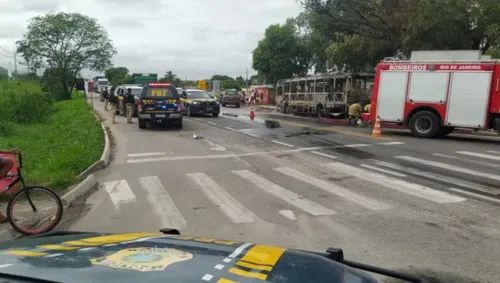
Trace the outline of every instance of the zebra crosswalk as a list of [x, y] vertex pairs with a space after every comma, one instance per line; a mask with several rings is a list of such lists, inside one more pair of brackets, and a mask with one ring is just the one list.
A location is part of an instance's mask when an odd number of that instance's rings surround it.
[[[422, 156], [417, 157], [404, 155], [395, 156], [390, 160], [367, 159], [357, 164], [350, 164], [338, 158], [325, 157], [325, 163], [318, 165], [318, 169], [306, 171], [302, 167], [286, 166], [276, 167], [261, 171], [250, 168], [242, 170], [222, 170], [202, 172], [187, 172], [180, 176], [175, 176], [188, 184], [183, 190], [188, 192], [182, 195], [172, 187], [171, 180], [168, 176], [143, 176], [106, 182], [104, 187], [117, 212], [129, 205], [143, 201], [147, 203], [153, 213], [160, 219], [163, 227], [188, 228], [192, 219], [185, 209], [191, 209], [189, 196], [195, 194], [197, 199], [202, 198], [225, 216], [225, 221], [234, 224], [244, 224], [257, 222], [263, 219], [269, 221], [269, 210], [288, 221], [296, 220], [296, 214], [311, 217], [336, 217], [340, 214], [353, 213], [345, 208], [361, 212], [384, 213], [412, 202], [416, 205], [424, 203], [438, 206], [459, 204], [470, 200], [487, 202], [500, 205], [500, 188], [488, 185], [493, 181], [500, 181], [500, 176], [478, 168], [446, 163], [449, 159], [443, 157], [438, 162], [435, 155], [429, 154], [433, 159]], [[455, 153], [472, 157], [493, 160], [500, 155], [493, 152], [467, 152], [462, 151]], [[281, 204], [277, 206], [269, 205], [261, 211], [262, 201]], [[339, 178], [333, 179], [328, 177], [329, 173], [334, 174]], [[469, 176], [474, 176], [474, 180], [483, 179], [486, 181], [471, 181]]]

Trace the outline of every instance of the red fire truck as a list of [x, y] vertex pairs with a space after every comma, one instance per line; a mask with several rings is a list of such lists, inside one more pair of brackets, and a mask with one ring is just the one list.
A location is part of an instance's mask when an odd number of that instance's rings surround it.
[[477, 130], [493, 130], [500, 133], [500, 62], [495, 60], [451, 61], [442, 60], [414, 61], [401, 61], [392, 59], [382, 61], [378, 64], [371, 100], [370, 120], [374, 121], [378, 115], [382, 123], [395, 123], [408, 127], [414, 136], [424, 138], [430, 138], [448, 135], [456, 128], [467, 128]]

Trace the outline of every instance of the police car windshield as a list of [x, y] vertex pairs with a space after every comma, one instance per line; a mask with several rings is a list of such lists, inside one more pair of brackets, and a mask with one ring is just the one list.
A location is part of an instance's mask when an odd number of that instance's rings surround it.
[[200, 91], [190, 91], [186, 93], [189, 98], [211, 98], [211, 97], [208, 93]]
[[136, 96], [140, 96], [142, 91], [142, 89], [131, 89], [132, 94]]

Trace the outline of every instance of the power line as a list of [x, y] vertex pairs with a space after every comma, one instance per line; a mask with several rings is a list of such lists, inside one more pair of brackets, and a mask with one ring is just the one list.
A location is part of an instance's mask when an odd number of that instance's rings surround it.
[[0, 50], [5, 51], [3, 52], [7, 53], [11, 55], [15, 55], [15, 53], [10, 52], [5, 49], [4, 48], [0, 46]]

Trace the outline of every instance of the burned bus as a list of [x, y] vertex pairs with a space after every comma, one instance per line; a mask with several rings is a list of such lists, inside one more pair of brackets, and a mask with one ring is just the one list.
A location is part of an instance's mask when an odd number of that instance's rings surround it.
[[300, 115], [313, 115], [319, 117], [344, 117], [347, 112], [348, 106], [354, 103], [369, 100], [374, 80], [374, 74], [368, 73], [334, 73], [330, 74], [317, 74], [309, 76], [280, 80], [277, 84], [276, 104], [278, 112]]

